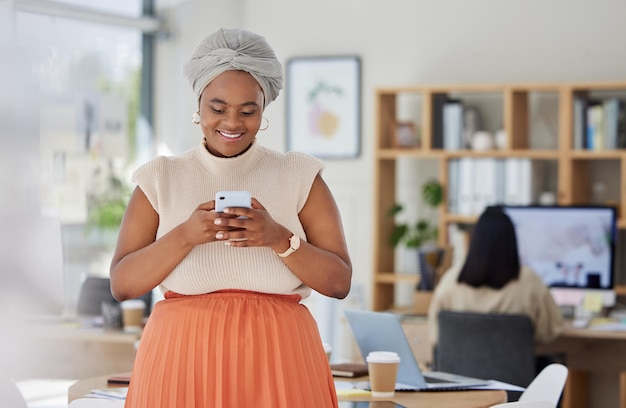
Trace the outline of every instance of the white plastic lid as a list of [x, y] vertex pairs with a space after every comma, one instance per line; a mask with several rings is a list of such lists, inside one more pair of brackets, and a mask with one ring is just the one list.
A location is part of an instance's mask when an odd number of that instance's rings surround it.
[[121, 305], [120, 303], [122, 309], [143, 309], [147, 306], [146, 305], [144, 301], [140, 299], [129, 299], [131, 300], [126, 300], [121, 302]]
[[366, 358], [366, 362], [383, 363], [400, 363], [400, 358], [398, 354], [394, 352], [386, 351], [371, 351]]

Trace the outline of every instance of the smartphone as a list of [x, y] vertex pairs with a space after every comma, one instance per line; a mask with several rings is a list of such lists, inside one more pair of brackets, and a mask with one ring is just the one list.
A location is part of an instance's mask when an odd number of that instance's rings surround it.
[[223, 212], [224, 208], [231, 207], [240, 207], [251, 208], [251, 193], [247, 191], [218, 191], [215, 196], [215, 212]]

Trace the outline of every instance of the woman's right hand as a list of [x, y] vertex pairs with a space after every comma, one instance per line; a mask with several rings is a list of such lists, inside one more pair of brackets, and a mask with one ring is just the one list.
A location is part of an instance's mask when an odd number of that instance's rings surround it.
[[195, 209], [187, 220], [180, 226], [183, 231], [184, 235], [188, 241], [195, 246], [201, 244], [218, 241], [215, 236], [219, 231], [223, 231], [229, 229], [229, 227], [219, 226], [214, 224], [215, 218], [232, 218], [237, 216], [223, 213], [215, 213], [215, 201], [212, 200], [201, 204]]

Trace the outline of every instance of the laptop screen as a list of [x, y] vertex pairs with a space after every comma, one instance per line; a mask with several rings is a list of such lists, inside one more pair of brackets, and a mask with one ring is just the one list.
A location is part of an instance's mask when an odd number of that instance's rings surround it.
[[351, 310], [345, 310], [345, 314], [361, 353], [364, 358], [372, 351], [394, 351], [400, 356], [401, 361], [398, 369], [397, 382], [420, 389], [428, 387], [422, 374], [409, 343], [403, 330], [398, 316], [388, 313]]

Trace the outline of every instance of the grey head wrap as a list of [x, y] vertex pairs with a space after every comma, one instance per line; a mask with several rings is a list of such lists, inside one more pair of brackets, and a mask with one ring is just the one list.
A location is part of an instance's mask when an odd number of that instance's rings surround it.
[[210, 82], [223, 72], [230, 70], [241, 70], [250, 73], [262, 88], [266, 106], [277, 97], [283, 83], [282, 66], [271, 47], [264, 37], [249, 31], [241, 29], [221, 29], [203, 39], [193, 50], [190, 60], [183, 65], [183, 72], [199, 101], [203, 90]]

